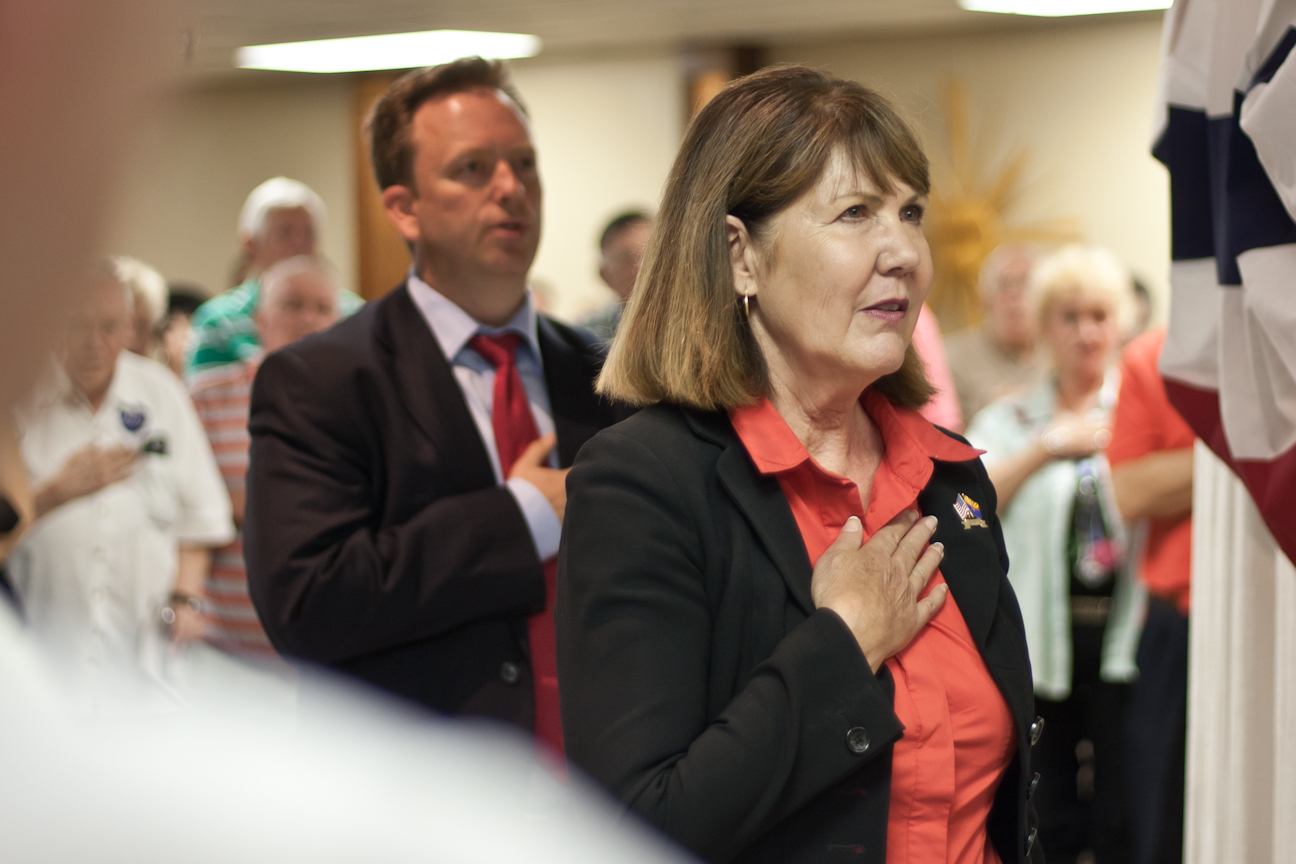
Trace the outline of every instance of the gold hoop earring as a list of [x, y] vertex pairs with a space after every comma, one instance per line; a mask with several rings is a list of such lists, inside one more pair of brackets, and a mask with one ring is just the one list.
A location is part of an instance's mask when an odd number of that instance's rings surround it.
[[750, 321], [750, 315], [749, 304], [750, 294], [743, 294], [743, 305], [745, 318], [749, 324]]

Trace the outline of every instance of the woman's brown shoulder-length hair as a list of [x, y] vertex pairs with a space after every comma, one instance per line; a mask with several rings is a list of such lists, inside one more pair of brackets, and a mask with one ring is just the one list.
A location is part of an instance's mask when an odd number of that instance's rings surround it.
[[[914, 134], [886, 99], [866, 87], [804, 66], [772, 67], [728, 84], [693, 120], [670, 173], [643, 266], [597, 386], [600, 393], [637, 405], [664, 401], [707, 410], [727, 409], [751, 403], [769, 391], [766, 366], [737, 301], [726, 235], [726, 215], [740, 218], [755, 237], [764, 223], [814, 186], [835, 151], [842, 150], [879, 189], [890, 193], [894, 177], [925, 195], [929, 190], [928, 164]], [[872, 385], [898, 406], [919, 408], [933, 393], [922, 364], [911, 345], [900, 368]]]

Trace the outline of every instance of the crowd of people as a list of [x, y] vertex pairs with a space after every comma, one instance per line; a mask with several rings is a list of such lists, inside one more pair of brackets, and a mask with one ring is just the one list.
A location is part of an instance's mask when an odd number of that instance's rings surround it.
[[1164, 332], [1146, 328], [1130, 273], [1104, 249], [1003, 247], [987, 256], [980, 279], [984, 324], [944, 338], [926, 300], [933, 269], [921, 223], [930, 183], [926, 158], [907, 124], [886, 100], [863, 86], [798, 66], [768, 69], [727, 86], [691, 123], [656, 213], [625, 211], [599, 237], [600, 274], [616, 298], [578, 327], [541, 314], [527, 280], [541, 234], [542, 188], [527, 110], [503, 63], [472, 58], [404, 75], [377, 101], [366, 128], [385, 212], [414, 253], [404, 284], [368, 304], [349, 292], [317, 248], [325, 205], [305, 184], [278, 176], [253, 189], [237, 222], [242, 266], [237, 286], [204, 302], [139, 261], [120, 257], [91, 270], [45, 380], [0, 435], [0, 586], [31, 628], [57, 647], [93, 706], [109, 699], [124, 666], [166, 687], [168, 659], [196, 640], [287, 674], [297, 662], [327, 667], [446, 715], [491, 718], [533, 732], [544, 761], [568, 760], [669, 836], [708, 861], [1026, 861], [1181, 861], [1193, 436], [1167, 400], [1155, 368]]

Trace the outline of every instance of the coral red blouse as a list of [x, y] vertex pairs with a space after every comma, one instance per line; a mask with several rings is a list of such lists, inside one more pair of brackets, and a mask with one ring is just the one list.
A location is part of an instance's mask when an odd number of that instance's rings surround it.
[[[1001, 864], [988, 839], [986, 827], [995, 792], [1016, 748], [1015, 733], [1009, 708], [989, 673], [951, 594], [938, 613], [902, 652], [885, 662], [895, 682], [894, 709], [905, 730], [893, 753], [886, 864]], [[917, 509], [917, 496], [933, 474], [932, 458], [958, 462], [975, 458], [981, 452], [944, 435], [916, 412], [893, 407], [887, 399], [869, 389], [862, 398], [864, 408], [880, 432], [885, 448], [865, 510], [856, 484], [819, 466], [768, 400], [729, 412], [732, 424], [759, 471], [776, 476], [788, 500], [813, 565], [835, 539], [851, 514], [861, 518], [866, 539], [905, 509]], [[937, 570], [924, 590], [924, 596], [945, 579]], [[933, 514], [942, 519], [957, 518], [952, 512]]]

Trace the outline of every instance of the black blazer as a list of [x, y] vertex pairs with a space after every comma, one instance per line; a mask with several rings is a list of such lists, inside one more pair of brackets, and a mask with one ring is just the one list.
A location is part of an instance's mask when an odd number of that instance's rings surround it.
[[[811, 563], [790, 508], [776, 478], [758, 472], [726, 416], [658, 405], [596, 436], [581, 452], [568, 479], [569, 496], [559, 567], [557, 643], [566, 755], [643, 817], [710, 862], [885, 862], [891, 747], [904, 731], [893, 710], [894, 684], [885, 666], [875, 678], [845, 623], [832, 611], [815, 609], [810, 596]], [[935, 463], [935, 473], [918, 499], [922, 511], [942, 517], [935, 538], [947, 547], [941, 569], [1015, 721], [1019, 749], [1001, 784], [989, 820], [989, 836], [1005, 864], [1026, 861], [1032, 682], [1022, 621], [1010, 584], [994, 491], [980, 460]], [[984, 504], [987, 528], [965, 530], [951, 507], [959, 491]]]
[[[267, 356], [255, 377], [249, 426], [252, 437], [244, 543], [250, 593], [271, 642], [285, 654], [325, 664], [445, 713], [491, 716], [531, 729], [535, 714], [524, 618], [544, 607], [543, 571], [526, 523], [510, 492], [496, 481], [486, 449], [445, 356], [403, 285], [339, 324]], [[603, 356], [593, 336], [540, 317], [538, 337], [558, 440], [558, 463], [567, 467], [590, 436], [616, 419], [612, 407], [591, 389]]]

